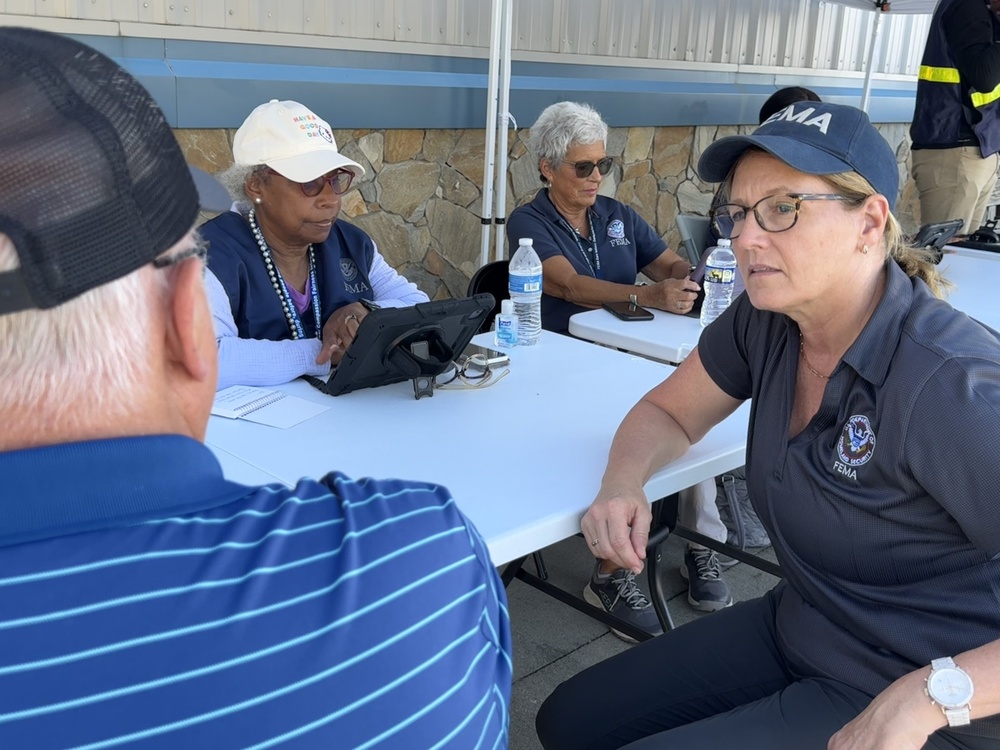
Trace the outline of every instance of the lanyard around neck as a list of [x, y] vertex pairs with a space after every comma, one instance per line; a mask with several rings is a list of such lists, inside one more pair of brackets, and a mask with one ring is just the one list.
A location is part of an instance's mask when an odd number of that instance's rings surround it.
[[581, 256], [586, 263], [593, 277], [598, 278], [601, 270], [601, 260], [596, 235], [594, 223], [592, 219], [590, 210], [588, 209], [586, 216], [590, 230], [590, 236], [586, 247], [584, 246], [583, 239], [577, 231], [563, 218], [563, 223], [575, 241]]

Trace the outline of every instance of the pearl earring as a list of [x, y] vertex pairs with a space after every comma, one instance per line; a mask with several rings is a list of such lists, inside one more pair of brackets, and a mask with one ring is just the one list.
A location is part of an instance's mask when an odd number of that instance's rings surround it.
[[[262, 199], [260, 197], [256, 197], [254, 200], [255, 204], [259, 204], [258, 205], [262, 203]], [[867, 252], [867, 249], [864, 251]]]
[[[868, 254], [869, 250], [869, 249], [866, 243], [864, 246], [863, 244], [862, 253], [864, 254]], [[258, 201], [259, 203], [259, 198]]]

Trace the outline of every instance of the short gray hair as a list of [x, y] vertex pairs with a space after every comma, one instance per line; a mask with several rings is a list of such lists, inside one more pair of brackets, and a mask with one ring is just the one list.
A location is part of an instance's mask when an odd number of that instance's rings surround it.
[[[45, 310], [31, 309], [0, 316], [0, 414], [35, 413], [56, 419], [65, 427], [86, 423], [97, 415], [126, 414], [160, 363], [151, 362], [148, 354], [155, 303], [168, 289], [172, 269], [158, 270], [147, 264], [128, 275], [91, 290], [59, 306]], [[0, 272], [20, 266], [15, 248], [10, 238], [0, 233]], [[192, 231], [163, 255], [167, 256], [191, 247], [196, 240]]]
[[265, 173], [268, 168], [264, 165], [233, 164], [215, 175], [216, 179], [220, 182], [240, 208], [249, 208], [250, 204], [245, 187], [247, 179], [254, 174]]
[[528, 146], [540, 162], [544, 159], [554, 166], [563, 160], [571, 146], [578, 144], [587, 145], [598, 143], [606, 144], [608, 127], [598, 112], [588, 104], [566, 101], [562, 101], [551, 105], [545, 108], [531, 127]]

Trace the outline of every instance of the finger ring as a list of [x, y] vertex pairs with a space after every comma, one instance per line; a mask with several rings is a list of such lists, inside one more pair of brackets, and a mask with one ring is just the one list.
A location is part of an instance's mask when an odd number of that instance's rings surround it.
[[345, 317], [345, 325], [347, 321], [353, 320], [357, 321], [359, 320], [357, 315], [355, 314], [350, 314]]
[[592, 546], [596, 547], [599, 543], [599, 541], [598, 539], [594, 539], [591, 543], [591, 547]]
[[684, 304], [680, 301], [677, 301], [676, 304], [676, 308], [678, 309], [682, 309], [683, 305]]

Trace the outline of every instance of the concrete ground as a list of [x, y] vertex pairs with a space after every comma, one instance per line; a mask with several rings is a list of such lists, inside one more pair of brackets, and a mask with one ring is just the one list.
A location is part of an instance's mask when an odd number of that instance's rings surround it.
[[[612, 634], [600, 623], [515, 579], [508, 589], [513, 638], [514, 668], [510, 750], [542, 750], [534, 730], [534, 717], [542, 702], [558, 684], [583, 669], [630, 647]], [[593, 560], [581, 537], [572, 537], [542, 551], [551, 583], [580, 597], [592, 569]], [[687, 602], [685, 584], [678, 573], [685, 542], [677, 537], [670, 537], [663, 545], [665, 588], [669, 593], [668, 608], [676, 626], [707, 615], [694, 609]], [[756, 598], [774, 586], [777, 579], [748, 565], [740, 564], [723, 572], [736, 601]], [[525, 566], [534, 573], [533, 564], [529, 559]], [[770, 549], [762, 554], [773, 560]], [[640, 575], [640, 581], [645, 591], [645, 577]]]

